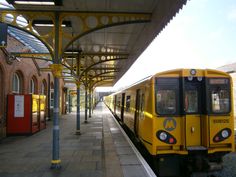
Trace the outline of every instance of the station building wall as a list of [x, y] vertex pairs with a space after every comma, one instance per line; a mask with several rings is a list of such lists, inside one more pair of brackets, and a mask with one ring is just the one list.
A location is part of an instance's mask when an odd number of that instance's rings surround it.
[[[14, 38], [8, 35], [8, 46], [4, 49], [0, 48], [0, 139], [6, 136], [6, 118], [7, 94], [14, 94], [18, 93], [15, 90], [19, 89], [19, 94], [27, 94], [31, 93], [38, 94], [42, 94], [46, 95], [47, 101], [51, 104], [53, 103], [53, 98], [50, 98], [50, 95], [53, 95], [53, 84], [54, 80], [53, 75], [49, 72], [40, 72], [31, 58], [24, 58], [17, 60], [10, 61], [7, 52], [30, 52], [30, 50], [20, 42]], [[63, 114], [65, 113], [65, 94], [66, 94], [63, 81], [60, 79], [60, 113]], [[49, 107], [52, 108], [52, 106], [47, 104], [46, 113], [47, 117], [52, 117]], [[18, 88], [12, 83], [19, 79], [20, 83]], [[41, 65], [47, 64], [46, 61], [37, 61], [38, 64]]]

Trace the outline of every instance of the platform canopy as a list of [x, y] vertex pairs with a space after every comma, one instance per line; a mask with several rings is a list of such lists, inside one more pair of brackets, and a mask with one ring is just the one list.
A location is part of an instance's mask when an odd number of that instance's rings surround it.
[[[67, 83], [85, 81], [92, 87], [100, 85], [113, 85], [130, 67], [151, 42], [164, 28], [188, 0], [55, 0], [48, 3], [44, 0], [34, 0], [34, 5], [30, 4], [30, 1], [16, 0], [7, 0], [8, 3], [13, 5], [13, 9], [0, 9], [1, 15], [1, 22], [9, 24], [9, 26], [20, 29], [34, 36], [34, 40], [25, 40], [33, 50], [27, 53], [18, 53], [11, 50], [11, 54], [17, 57], [32, 57], [53, 60], [55, 56], [55, 41], [59, 40], [59, 51], [60, 62], [63, 66], [63, 79]], [[28, 36], [10, 27], [10, 34], [15, 32], [20, 35]], [[59, 23], [59, 35], [56, 35], [55, 23]], [[36, 45], [43, 45], [46, 47], [40, 47]], [[42, 70], [46, 70], [50, 68], [42, 68]], [[42, 3], [39, 5], [35, 4]]]

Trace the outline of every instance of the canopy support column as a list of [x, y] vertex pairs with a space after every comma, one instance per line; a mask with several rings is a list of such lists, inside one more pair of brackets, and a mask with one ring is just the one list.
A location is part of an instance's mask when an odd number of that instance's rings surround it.
[[[80, 135], [81, 134], [80, 129], [80, 81], [77, 81], [77, 105], [76, 120], [76, 135]], [[76, 73], [78, 77], [80, 74], [80, 52], [77, 57], [76, 64]]]
[[91, 90], [93, 89], [89, 88], [89, 118], [91, 118], [92, 106], [92, 98], [91, 100], [92, 95], [92, 91]]
[[69, 109], [69, 113], [73, 112], [72, 111], [72, 100], [71, 91], [69, 89], [69, 106], [68, 104], [69, 108], [68, 111]]
[[87, 123], [87, 119], [88, 115], [87, 117], [88, 107], [88, 97], [87, 99], [88, 95], [88, 80], [87, 71], [85, 74], [85, 80], [86, 78], [85, 85], [85, 123]]
[[[51, 169], [60, 169], [61, 167], [61, 161], [59, 155], [60, 146], [59, 143], [59, 129], [60, 131], [59, 124], [59, 99], [60, 95], [59, 90], [59, 78], [55, 76], [54, 77], [54, 103], [53, 108], [54, 106], [53, 113], [53, 139], [52, 152]], [[53, 63], [56, 64], [60, 64], [61, 60], [60, 62], [59, 47], [59, 34], [60, 30], [59, 17], [58, 13], [55, 13], [55, 39], [54, 54]]]

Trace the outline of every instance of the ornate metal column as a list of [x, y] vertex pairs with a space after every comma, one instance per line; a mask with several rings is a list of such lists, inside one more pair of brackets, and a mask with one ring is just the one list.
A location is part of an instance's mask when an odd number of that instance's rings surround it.
[[[76, 134], [79, 135], [81, 134], [80, 129], [80, 81], [77, 81], [76, 86], [77, 84], [77, 106], [76, 121]], [[79, 77], [80, 73], [80, 53], [77, 57], [76, 69], [76, 73]]]
[[53, 66], [55, 67], [51, 67], [54, 69], [53, 75], [54, 73], [54, 96], [53, 123], [53, 139], [51, 167], [51, 169], [60, 169], [61, 167], [61, 161], [59, 155], [60, 146], [59, 143], [59, 129], [60, 131], [59, 124], [59, 99], [60, 95], [59, 90], [60, 92], [59, 85], [59, 76], [57, 75], [60, 71], [60, 62], [61, 64], [60, 56], [59, 51], [60, 53], [60, 38], [59, 40], [60, 34], [60, 29], [61, 27], [59, 21], [59, 17], [58, 13], [55, 13], [55, 40], [54, 51]]

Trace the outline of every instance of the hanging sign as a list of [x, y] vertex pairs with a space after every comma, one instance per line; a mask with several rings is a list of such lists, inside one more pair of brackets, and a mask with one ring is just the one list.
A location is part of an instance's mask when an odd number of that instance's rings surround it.
[[7, 24], [3, 23], [0, 23], [0, 47], [6, 47], [7, 45], [7, 28], [8, 28]]

